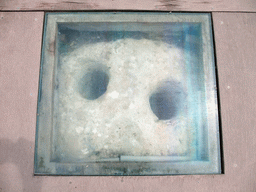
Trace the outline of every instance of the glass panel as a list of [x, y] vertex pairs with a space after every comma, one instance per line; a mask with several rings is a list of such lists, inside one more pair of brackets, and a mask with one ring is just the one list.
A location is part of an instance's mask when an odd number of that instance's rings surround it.
[[215, 72], [211, 33], [210, 14], [202, 14], [115, 13], [51, 13], [46, 15], [38, 107], [37, 130], [37, 142], [35, 160], [35, 174], [72, 175], [148, 175], [220, 173], [220, 163], [218, 127], [218, 116], [216, 92]]

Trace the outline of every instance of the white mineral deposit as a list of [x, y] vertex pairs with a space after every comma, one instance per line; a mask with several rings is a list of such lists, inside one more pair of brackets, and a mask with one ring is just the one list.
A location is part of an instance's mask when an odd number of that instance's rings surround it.
[[[100, 160], [111, 158], [117, 158], [121, 156], [162, 156], [181, 155], [186, 153], [193, 140], [193, 132], [189, 126], [189, 120], [185, 118], [186, 114], [186, 94], [184, 53], [181, 49], [161, 41], [143, 39], [139, 40], [128, 38], [114, 41], [86, 44], [60, 58], [60, 64], [57, 72], [59, 85], [58, 92], [58, 119], [59, 125], [57, 142], [59, 146], [57, 150], [61, 157], [62, 161], [68, 160], [79, 161]], [[167, 108], [165, 112], [161, 112], [162, 108], [156, 107], [160, 104]], [[171, 98], [171, 104], [167, 104]]]

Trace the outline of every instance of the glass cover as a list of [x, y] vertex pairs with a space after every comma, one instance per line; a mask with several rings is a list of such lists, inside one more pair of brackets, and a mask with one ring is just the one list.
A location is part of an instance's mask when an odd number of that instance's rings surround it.
[[43, 43], [38, 106], [35, 164], [35, 174], [60, 175], [157, 175], [180, 174], [215, 174], [221, 172], [220, 166], [219, 131], [215, 70], [211, 29], [210, 14], [135, 13], [46, 13]]

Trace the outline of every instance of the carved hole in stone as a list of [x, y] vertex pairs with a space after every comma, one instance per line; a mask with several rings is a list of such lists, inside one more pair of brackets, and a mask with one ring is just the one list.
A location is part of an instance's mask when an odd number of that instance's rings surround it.
[[150, 106], [153, 113], [157, 116], [159, 120], [167, 120], [171, 119], [176, 116], [179, 112], [181, 110], [184, 98], [184, 92], [182, 89], [181, 84], [175, 81], [165, 81], [150, 95], [149, 100]]
[[98, 68], [94, 69], [89, 69], [81, 79], [79, 83], [79, 91], [83, 98], [90, 100], [95, 100], [99, 98], [101, 96], [107, 91], [107, 87], [109, 82], [109, 74], [102, 69]]

